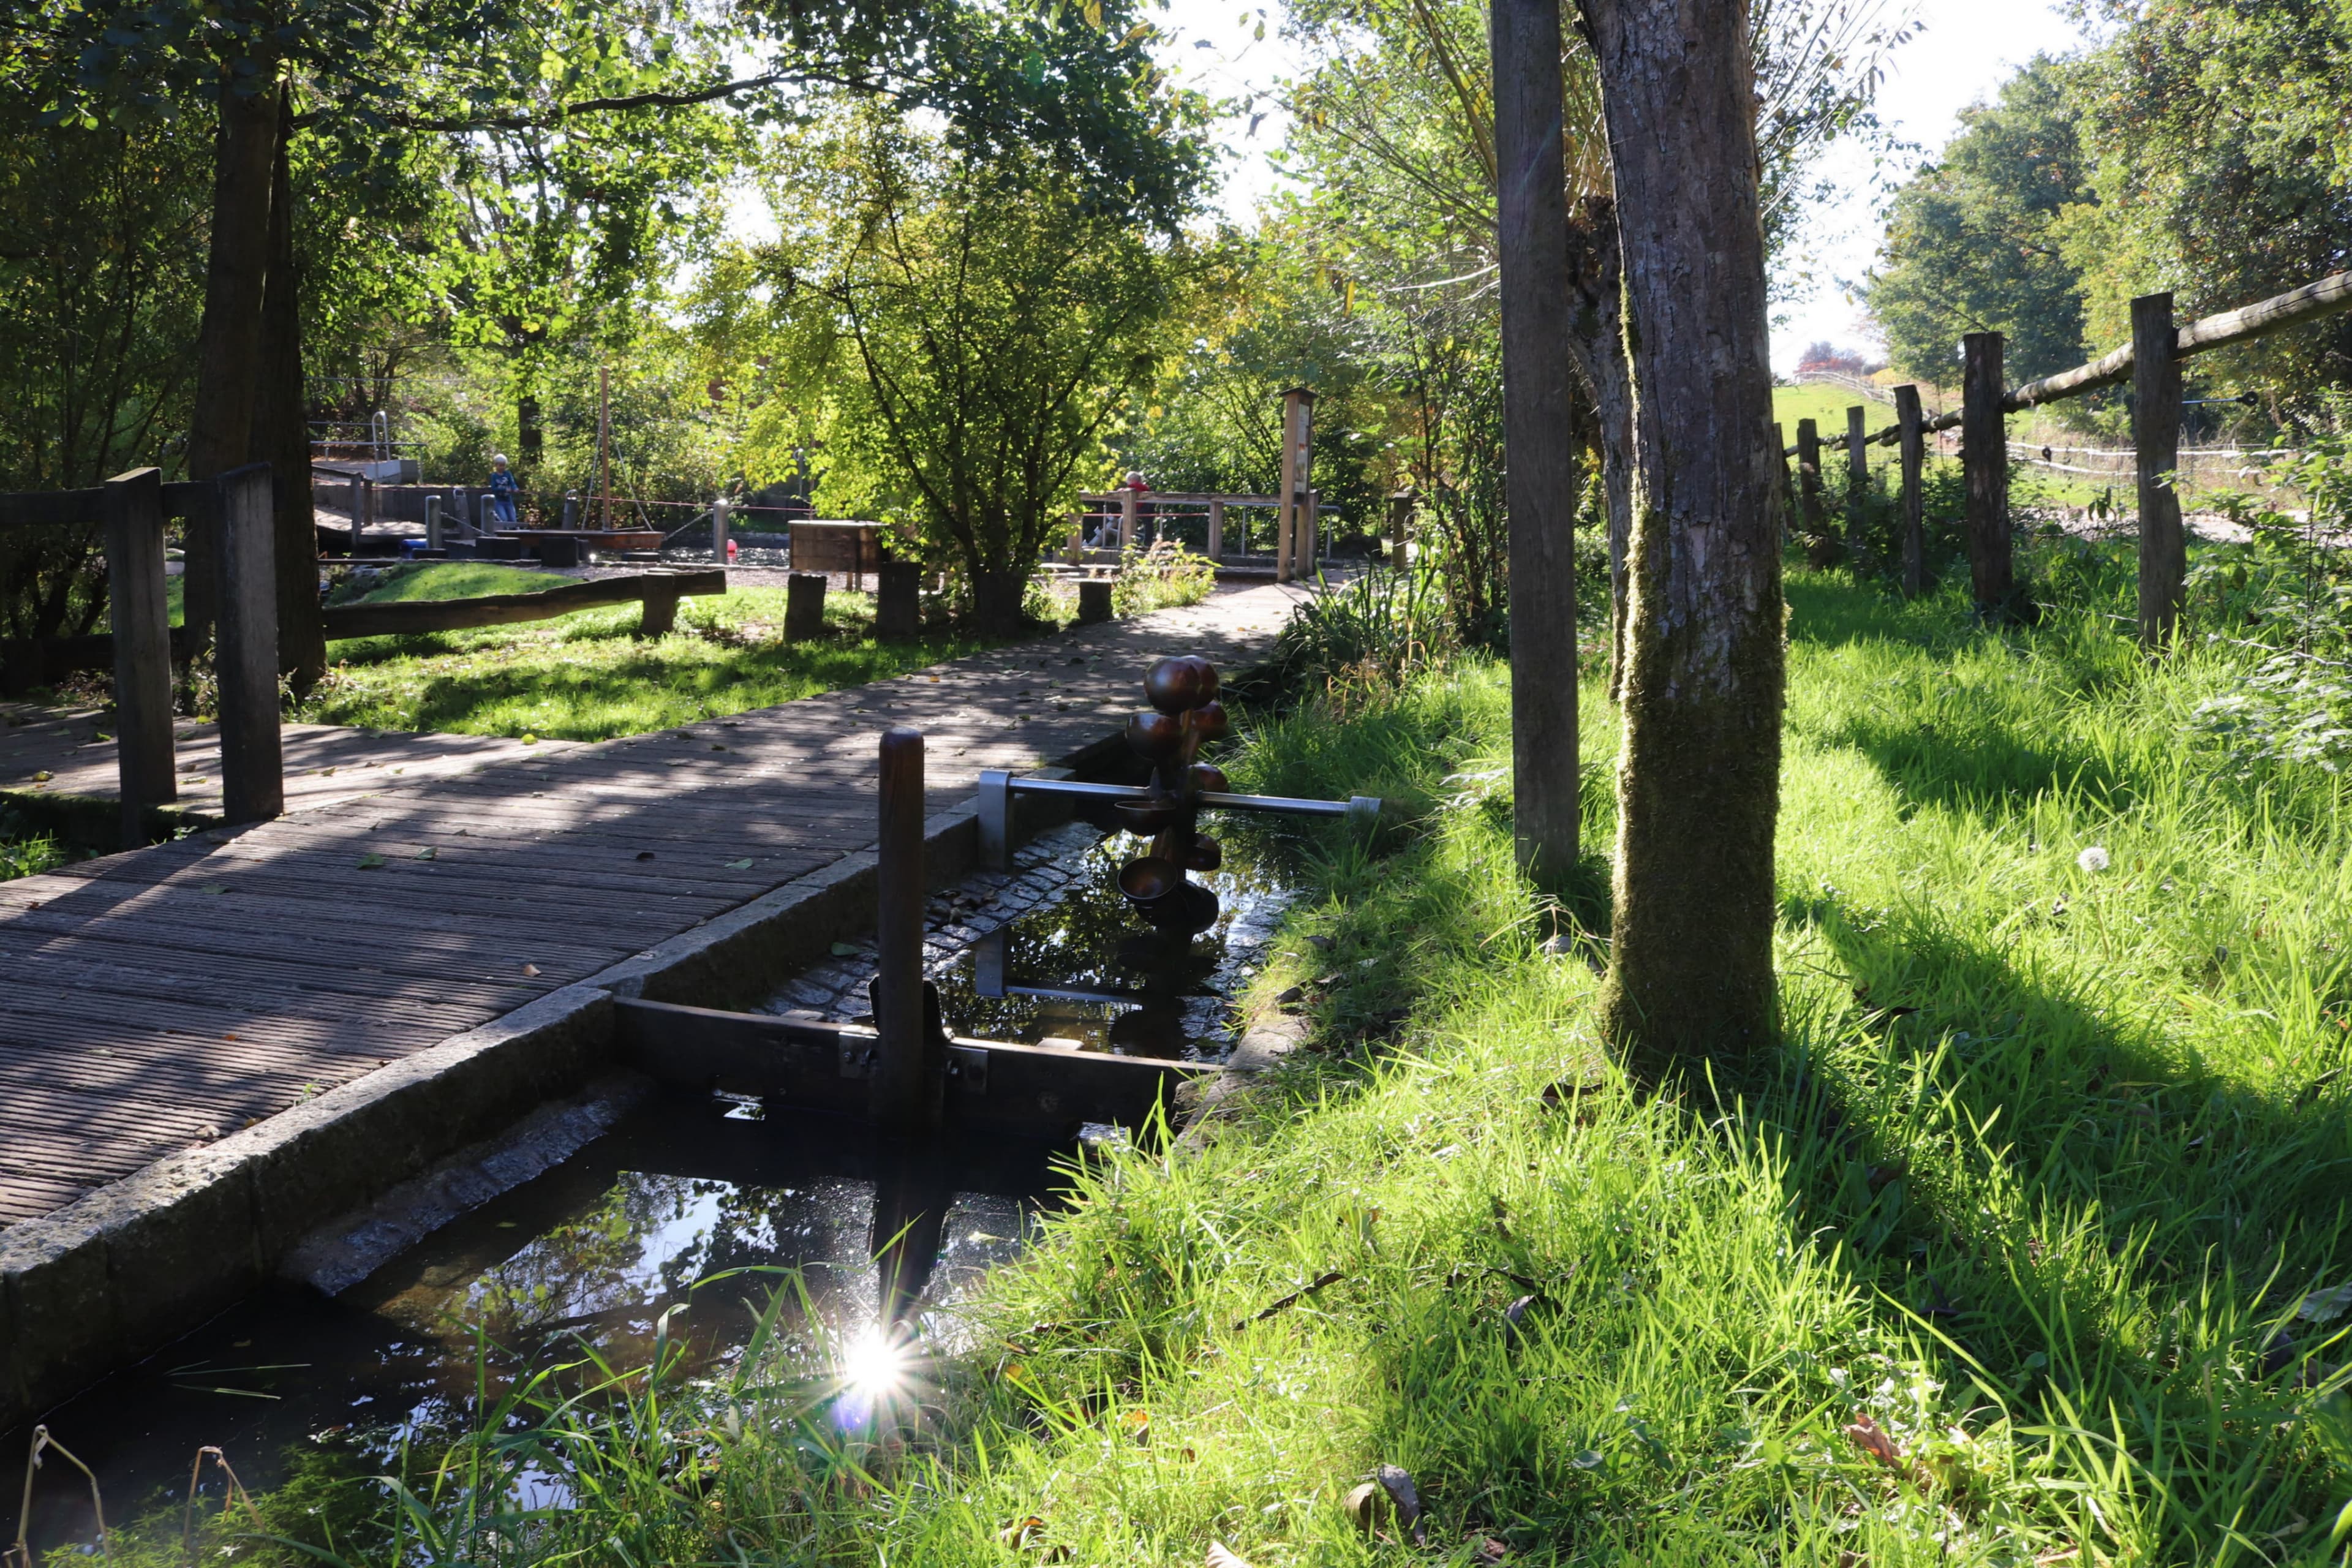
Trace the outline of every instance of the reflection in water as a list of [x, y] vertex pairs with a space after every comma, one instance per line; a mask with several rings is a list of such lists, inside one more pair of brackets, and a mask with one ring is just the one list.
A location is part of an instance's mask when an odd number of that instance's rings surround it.
[[[941, 1138], [916, 1151], [890, 1149], [852, 1122], [778, 1111], [749, 1122], [699, 1100], [657, 1101], [551, 1172], [446, 1227], [334, 1300], [289, 1286], [243, 1303], [141, 1366], [114, 1378], [45, 1418], [57, 1436], [98, 1468], [110, 1521], [184, 1499], [190, 1458], [202, 1445], [219, 1445], [247, 1486], [257, 1492], [301, 1476], [368, 1474], [394, 1464], [404, 1443], [426, 1450], [470, 1428], [481, 1394], [495, 1394], [518, 1370], [576, 1360], [586, 1347], [617, 1368], [642, 1363], [665, 1331], [692, 1372], [730, 1363], [771, 1302], [781, 1360], [841, 1380], [840, 1417], [873, 1421], [906, 1391], [916, 1340], [929, 1352], [957, 1342], [956, 1307], [988, 1268], [1017, 1253], [1053, 1189], [1052, 1152], [1045, 1146]], [[51, 1543], [91, 1538], [88, 1488], [67, 1485], [69, 1466], [46, 1465], [34, 1491], [33, 1540]], [[24, 1453], [22, 1431], [0, 1440], [0, 1462]], [[541, 1501], [560, 1500], [560, 1480], [545, 1477]]]
[[[967, 952], [934, 975], [950, 1031], [973, 1037], [1034, 1043], [1051, 1037], [1076, 1041], [1084, 1049], [1171, 1058], [1218, 1059], [1231, 1047], [1230, 1000], [1257, 964], [1290, 891], [1247, 847], [1228, 838], [1222, 869], [1197, 878], [1218, 894], [1221, 913], [1208, 929], [1190, 939], [1151, 931], [1137, 918], [1117, 886], [1117, 871], [1131, 845], [1115, 835], [1087, 850], [1085, 869], [1057, 900], [1009, 922], [993, 940], [994, 952]], [[1118, 1003], [1034, 995], [986, 996], [975, 982], [984, 962], [1013, 985], [1119, 994]]]

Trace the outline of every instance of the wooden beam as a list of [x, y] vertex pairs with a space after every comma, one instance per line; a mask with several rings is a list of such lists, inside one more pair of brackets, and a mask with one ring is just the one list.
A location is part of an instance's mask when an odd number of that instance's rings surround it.
[[325, 635], [330, 641], [362, 637], [410, 635], [542, 620], [598, 605], [666, 599], [673, 605], [679, 596], [721, 595], [728, 590], [723, 568], [666, 573], [647, 573], [586, 582], [571, 582], [537, 593], [488, 595], [467, 599], [336, 606], [324, 611]]
[[171, 631], [168, 620], [160, 469], [145, 467], [110, 479], [103, 490], [113, 659], [121, 821], [125, 847], [144, 844], [146, 812], [175, 799], [172, 698]]
[[[774, 1103], [863, 1117], [868, 1108], [868, 1058], [879, 1039], [873, 1030], [854, 1026], [625, 999], [615, 1003], [616, 1041], [623, 1062], [670, 1085], [759, 1096]], [[1173, 1090], [1186, 1079], [1216, 1073], [1213, 1066], [953, 1037], [946, 1096], [946, 1121], [953, 1127], [1059, 1140], [1073, 1136], [1083, 1121], [1141, 1127], [1157, 1109], [1172, 1107]]]
[[225, 820], [232, 825], [266, 820], [282, 814], [284, 801], [278, 681], [278, 589], [275, 563], [275, 495], [270, 467], [261, 462], [219, 475], [222, 566], [216, 661]]
[[2182, 377], [2169, 291], [2137, 297], [2131, 303], [2134, 339], [2133, 422], [2138, 511], [2138, 629], [2142, 646], [2153, 649], [2168, 644], [2176, 629], [2185, 583], [2185, 538], [2179, 501], [2174, 484], [2182, 416]]
[[2352, 272], [2344, 272], [2243, 308], [2203, 318], [2177, 331], [2174, 356], [2180, 357], [2254, 339], [2290, 326], [2303, 324], [2352, 310]]

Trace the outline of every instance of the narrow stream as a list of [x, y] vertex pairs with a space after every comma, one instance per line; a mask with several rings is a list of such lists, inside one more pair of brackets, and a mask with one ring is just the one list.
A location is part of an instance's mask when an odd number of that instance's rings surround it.
[[[787, 1269], [799, 1271], [807, 1298], [779, 1319], [790, 1352], [817, 1359], [869, 1333], [887, 1312], [878, 1248], [903, 1230], [909, 1237], [913, 1323], [932, 1349], [954, 1347], [957, 1307], [992, 1267], [1014, 1256], [1054, 1206], [1072, 1150], [948, 1134], [916, 1152], [881, 1145], [856, 1121], [697, 1096], [654, 1097], [562, 1163], [449, 1224], [336, 1298], [289, 1283], [248, 1299], [146, 1362], [47, 1415], [50, 1433], [97, 1471], [110, 1524], [184, 1501], [193, 1456], [216, 1446], [249, 1490], [382, 1473], [406, 1442], [425, 1448], [469, 1429], [480, 1384], [592, 1349], [618, 1367], [646, 1359], [660, 1322], [706, 1368], [736, 1353]], [[1289, 892], [1259, 861], [1231, 848], [1213, 884], [1223, 905], [1216, 925], [1187, 943], [1150, 933], [1119, 899], [1114, 874], [1136, 843], [1075, 823], [1024, 847], [1011, 874], [979, 873], [932, 901], [926, 961], [955, 1034], [1213, 1061], [1231, 1048], [1231, 999], [1255, 966]], [[855, 1018], [866, 1013], [871, 947], [842, 942], [825, 963], [786, 984], [765, 1009]], [[53, 1457], [36, 1478], [28, 1536], [41, 1552], [95, 1540], [88, 1482]], [[0, 1476], [14, 1500], [29, 1431], [0, 1439]], [[982, 994], [992, 975], [1012, 987], [1080, 994]]]

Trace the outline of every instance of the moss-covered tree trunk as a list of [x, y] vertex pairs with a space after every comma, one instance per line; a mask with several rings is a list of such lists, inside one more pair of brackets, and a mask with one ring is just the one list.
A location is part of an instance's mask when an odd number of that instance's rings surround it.
[[295, 130], [290, 95], [280, 92], [278, 139], [270, 204], [270, 246], [263, 303], [259, 372], [251, 444], [252, 459], [270, 462], [275, 480], [273, 530], [280, 673], [289, 677], [297, 691], [309, 691], [325, 671], [325, 645], [318, 582], [317, 546], [310, 474], [310, 455], [301, 347], [299, 283], [293, 234], [290, 190], [290, 147]]
[[1611, 570], [1611, 653], [1608, 681], [1612, 700], [1622, 695], [1628, 600], [1627, 562], [1631, 533], [1633, 454], [1632, 384], [1624, 352], [1621, 316], [1622, 279], [1613, 201], [1604, 195], [1583, 197], [1570, 216], [1569, 258], [1570, 344], [1593, 409], [1598, 436]]
[[1584, 15], [1601, 71], [1624, 272], [1625, 332], [1634, 391], [1635, 453], [1612, 960], [1603, 994], [1603, 1026], [1637, 1062], [1652, 1066], [1693, 1053], [1740, 1053], [1766, 1045], [1775, 1033], [1773, 849], [1783, 693], [1782, 619], [1763, 247], [1759, 219], [1751, 71], [1743, 8], [1699, 0], [1584, 0]]

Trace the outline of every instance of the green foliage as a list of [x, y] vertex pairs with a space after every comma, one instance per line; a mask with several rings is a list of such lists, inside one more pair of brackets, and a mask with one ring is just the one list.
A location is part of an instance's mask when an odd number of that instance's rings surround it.
[[1113, 589], [1114, 613], [1122, 616], [1147, 614], [1159, 609], [1193, 605], [1206, 597], [1215, 585], [1215, 563], [1207, 557], [1189, 552], [1174, 541], [1163, 538], [1146, 547], [1124, 548]]
[[53, 835], [33, 829], [16, 812], [0, 807], [0, 881], [45, 873], [77, 858], [60, 846]]
[[826, 509], [900, 523], [930, 556], [958, 565], [981, 623], [1003, 629], [1017, 622], [1029, 575], [1042, 551], [1063, 532], [1083, 479], [1102, 471], [1105, 431], [1159, 372], [1183, 298], [1213, 261], [1183, 238], [1156, 241], [1118, 214], [1091, 207], [1082, 188], [1043, 160], [1004, 151], [983, 165], [956, 153], [942, 140], [877, 114], [852, 111], [824, 121], [791, 143], [772, 186], [788, 233], [766, 265], [771, 279], [793, 293], [805, 361], [821, 368], [829, 392], [821, 499]]
[[2004, 370], [2011, 381], [2024, 381], [2071, 367], [2086, 358], [2081, 276], [2063, 250], [2070, 213], [2095, 200], [2061, 65], [2040, 56], [2003, 83], [1995, 102], [1963, 111], [1961, 132], [1896, 193], [1881, 258], [1866, 296], [1873, 315], [1885, 332], [1893, 363], [1904, 374], [1934, 384], [1957, 384], [1958, 339], [1969, 331], [2004, 332]]

